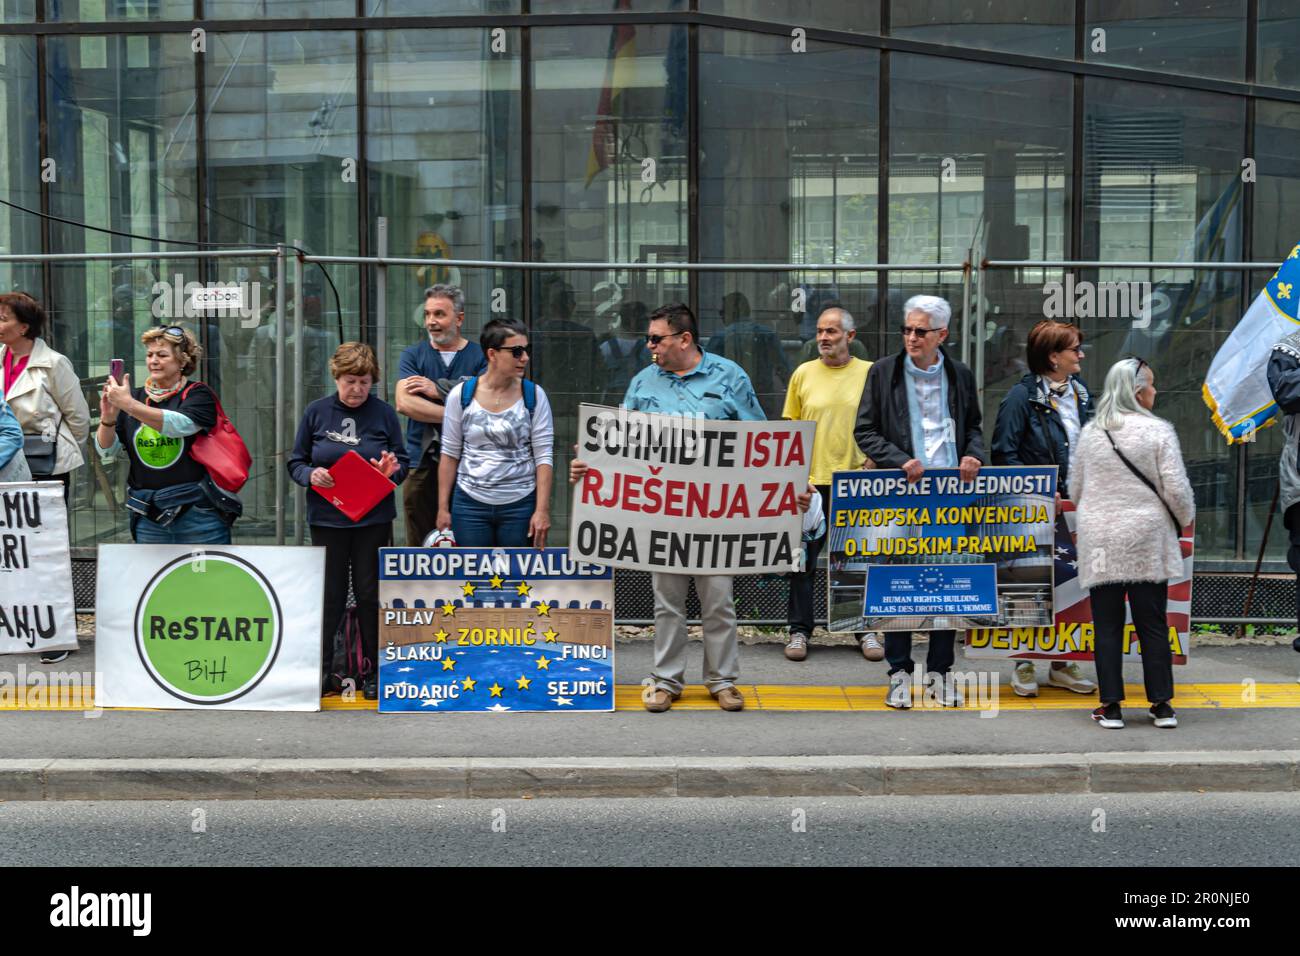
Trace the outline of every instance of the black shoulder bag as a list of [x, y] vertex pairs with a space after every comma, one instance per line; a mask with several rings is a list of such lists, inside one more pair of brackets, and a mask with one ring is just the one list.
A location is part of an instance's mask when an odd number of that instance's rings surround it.
[[1102, 429], [1103, 433], [1107, 436], [1112, 448], [1120, 459], [1135, 476], [1154, 493], [1161, 503], [1171, 520], [1176, 538], [1180, 538], [1182, 528], [1176, 517], [1155, 486], [1118, 448], [1113, 438], [1108, 430]]
[[[55, 472], [57, 455], [57, 440], [63, 424], [64, 415], [56, 400], [55, 405], [59, 412], [59, 419], [52, 439], [43, 434], [23, 434], [23, 452], [33, 478], [44, 478], [52, 476]], [[54, 397], [43, 381], [40, 386], [52, 398]]]

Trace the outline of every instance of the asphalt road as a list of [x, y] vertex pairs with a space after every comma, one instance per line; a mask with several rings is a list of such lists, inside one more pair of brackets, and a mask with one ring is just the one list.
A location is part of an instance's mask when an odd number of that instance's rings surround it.
[[1145, 867], [1294, 865], [1300, 861], [1300, 793], [941, 797], [562, 800], [123, 802], [99, 803], [12, 803], [0, 805], [0, 866], [194, 865], [476, 865], [517, 866], [601, 864], [627, 866], [724, 865], [1021, 866], [1036, 864]]

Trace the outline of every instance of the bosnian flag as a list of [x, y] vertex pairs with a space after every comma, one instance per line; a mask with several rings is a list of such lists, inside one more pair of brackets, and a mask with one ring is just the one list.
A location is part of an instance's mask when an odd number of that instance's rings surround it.
[[1300, 248], [1298, 244], [1279, 267], [1215, 356], [1202, 388], [1203, 397], [1212, 414], [1214, 424], [1229, 443], [1252, 441], [1256, 430], [1274, 422], [1279, 414], [1267, 382], [1267, 364], [1272, 346], [1300, 327], [1297, 311], [1300, 304]]
[[[1054, 611], [1059, 633], [1061, 624], [1093, 623], [1089, 593], [1079, 583], [1075, 503], [1063, 498], [1056, 525], [1054, 596]], [[1180, 531], [1180, 546], [1183, 557], [1183, 575], [1168, 583], [1167, 616], [1168, 627], [1177, 631], [1183, 653], [1173, 655], [1173, 664], [1186, 664], [1191, 612], [1191, 592], [1193, 569], [1194, 524], [1189, 524]], [[1140, 660], [1136, 639], [1125, 660]], [[1126, 624], [1131, 625], [1132, 621], [1126, 605]], [[1092, 656], [1068, 654], [1061, 659]]]

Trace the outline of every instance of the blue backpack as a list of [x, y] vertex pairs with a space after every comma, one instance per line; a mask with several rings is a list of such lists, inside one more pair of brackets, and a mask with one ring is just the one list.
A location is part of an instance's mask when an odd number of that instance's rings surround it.
[[[536, 410], [536, 384], [532, 381], [525, 378], [522, 382], [523, 397], [525, 406], [531, 417]], [[472, 376], [462, 383], [461, 405], [462, 411], [469, 407], [476, 387], [478, 376]]]

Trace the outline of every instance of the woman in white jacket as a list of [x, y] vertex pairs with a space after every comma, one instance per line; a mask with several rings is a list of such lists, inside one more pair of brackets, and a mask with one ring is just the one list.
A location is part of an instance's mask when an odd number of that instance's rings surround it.
[[84, 464], [83, 449], [89, 433], [89, 410], [77, 374], [68, 358], [49, 347], [41, 336], [47, 324], [46, 313], [32, 297], [20, 292], [0, 295], [0, 389], [26, 436], [56, 436], [53, 469], [49, 474], [32, 473], [36, 480], [58, 480], [64, 484], [65, 501], [68, 496], [71, 473]]
[[[53, 439], [53, 463], [49, 471], [38, 471], [34, 465], [30, 469], [34, 480], [57, 480], [63, 483], [65, 503], [69, 496], [71, 473], [84, 464], [83, 449], [89, 433], [89, 409], [73, 366], [66, 357], [50, 348], [41, 337], [48, 321], [45, 312], [37, 301], [26, 293], [17, 292], [0, 295], [0, 391], [18, 422], [24, 436], [45, 436], [47, 443]], [[42, 654], [41, 663], [56, 663], [68, 657], [68, 650]]]
[[1089, 589], [1095, 629], [1094, 648], [1101, 704], [1091, 715], [1105, 729], [1123, 728], [1120, 704], [1124, 697], [1122, 643], [1125, 626], [1125, 595], [1140, 644], [1146, 693], [1152, 705], [1150, 714], [1157, 727], [1172, 728], [1178, 723], [1170, 703], [1174, 690], [1166, 617], [1168, 580], [1182, 576], [1183, 558], [1177, 531], [1194, 518], [1194, 501], [1173, 425], [1151, 414], [1156, 394], [1153, 369], [1143, 359], [1129, 358], [1117, 362], [1109, 371], [1093, 420], [1083, 430], [1069, 478], [1070, 497], [1077, 503], [1078, 569], [1081, 586]]

